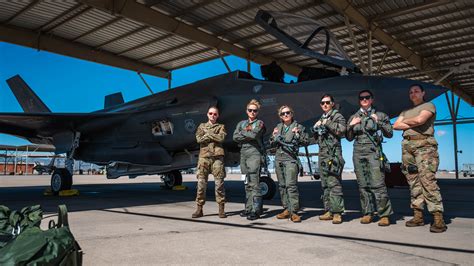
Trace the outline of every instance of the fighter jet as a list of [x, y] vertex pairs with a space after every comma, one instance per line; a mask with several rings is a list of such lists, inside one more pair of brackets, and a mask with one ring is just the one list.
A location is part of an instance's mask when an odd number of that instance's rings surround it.
[[[168, 187], [182, 183], [182, 177], [179, 170], [196, 167], [199, 149], [194, 136], [198, 124], [207, 121], [206, 113], [209, 107], [216, 105], [220, 110], [220, 122], [225, 124], [228, 134], [224, 142], [226, 166], [237, 166], [239, 162], [239, 147], [232, 140], [232, 132], [239, 121], [246, 118], [245, 111], [247, 102], [251, 99], [258, 99], [262, 105], [259, 115], [268, 128], [272, 128], [280, 121], [276, 110], [283, 104], [293, 106], [296, 120], [310, 129], [322, 113], [318, 103], [325, 92], [333, 95], [342, 114], [347, 117], [359, 108], [357, 95], [360, 90], [369, 89], [373, 91], [378, 109], [382, 110], [392, 117], [411, 106], [408, 96], [408, 88], [415, 81], [404, 79], [361, 75], [327, 28], [319, 26], [310, 30], [306, 40], [300, 41], [303, 35], [291, 36], [279, 27], [278, 15], [262, 11], [257, 14], [256, 20], [259, 24], [294, 51], [319, 61], [326, 68], [305, 68], [295, 83], [283, 83], [281, 77], [273, 77], [281, 71], [275, 63], [262, 68], [266, 80], [261, 80], [244, 71], [236, 71], [220, 75], [125, 103], [121, 93], [105, 96], [104, 109], [89, 113], [53, 113], [18, 75], [6, 80], [25, 113], [0, 113], [0, 132], [22, 137], [32, 142], [55, 145], [56, 154], [67, 153], [67, 168], [56, 168], [51, 177], [51, 188], [53, 192], [72, 188], [72, 160], [80, 160], [106, 167], [107, 178], [112, 179], [122, 176], [133, 178], [142, 175], [161, 174]], [[446, 88], [421, 82], [426, 92], [426, 100], [430, 100], [445, 92]], [[267, 176], [262, 176], [261, 183], [267, 186], [266, 199], [275, 189], [275, 183]], [[273, 130], [267, 130], [266, 141]]]

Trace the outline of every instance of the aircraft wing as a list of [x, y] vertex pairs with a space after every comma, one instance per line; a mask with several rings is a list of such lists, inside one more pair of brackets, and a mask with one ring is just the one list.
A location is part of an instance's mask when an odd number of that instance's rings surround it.
[[52, 144], [52, 137], [57, 134], [64, 132], [87, 132], [98, 131], [124, 120], [129, 115], [126, 113], [0, 113], [0, 133], [8, 134], [28, 139], [30, 142], [40, 144]]

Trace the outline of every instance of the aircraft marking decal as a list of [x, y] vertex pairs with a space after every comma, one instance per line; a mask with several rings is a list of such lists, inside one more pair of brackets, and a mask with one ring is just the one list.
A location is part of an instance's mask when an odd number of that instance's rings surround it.
[[185, 125], [185, 130], [191, 133], [193, 133], [196, 129], [196, 125], [193, 119], [187, 119], [184, 121]]

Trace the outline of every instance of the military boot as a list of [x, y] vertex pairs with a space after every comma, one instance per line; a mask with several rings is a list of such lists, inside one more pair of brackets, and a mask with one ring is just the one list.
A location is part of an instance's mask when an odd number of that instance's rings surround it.
[[341, 224], [342, 222], [342, 218], [341, 214], [337, 213], [333, 214], [333, 216], [332, 223], [335, 224]]
[[192, 214], [192, 218], [198, 218], [203, 216], [203, 206], [201, 205], [197, 205], [197, 207], [196, 211]]
[[410, 220], [405, 223], [406, 226], [409, 227], [424, 226], [423, 211], [418, 209], [414, 209], [414, 217]]
[[301, 216], [297, 215], [298, 214], [294, 213], [292, 214], [291, 215], [290, 220], [295, 223], [300, 223], [301, 221]]
[[389, 226], [390, 224], [390, 222], [389, 217], [385, 216], [386, 217], [381, 217], [378, 223], [378, 226]]
[[437, 233], [441, 233], [446, 231], [447, 229], [447, 227], [444, 221], [442, 212], [435, 212], [433, 213], [434, 219], [434, 221], [430, 228], [430, 232]]
[[219, 212], [218, 214], [219, 218], [227, 218], [227, 216], [224, 210], [225, 205], [224, 203], [220, 203], [219, 206]]
[[285, 210], [277, 215], [276, 216], [277, 219], [286, 219], [290, 218], [290, 213], [286, 208]]
[[248, 216], [247, 215], [247, 220], [252, 220], [250, 221], [256, 220], [260, 218], [259, 214], [258, 214], [254, 212], [250, 212]]
[[326, 212], [322, 215], [319, 216], [320, 221], [321, 220], [328, 221], [333, 220], [333, 214], [329, 211]]
[[360, 219], [360, 223], [363, 224], [370, 224], [372, 221], [372, 215], [365, 215]]

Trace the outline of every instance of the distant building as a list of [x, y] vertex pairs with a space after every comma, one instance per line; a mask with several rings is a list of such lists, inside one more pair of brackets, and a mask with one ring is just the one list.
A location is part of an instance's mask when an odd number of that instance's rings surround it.
[[28, 164], [28, 168], [26, 168], [26, 164], [22, 163], [17, 163], [16, 166], [16, 171], [15, 168], [15, 164], [13, 163], [9, 163], [5, 164], [0, 164], [0, 174], [8, 175], [13, 174], [32, 174], [33, 172], [33, 170], [34, 164]]

